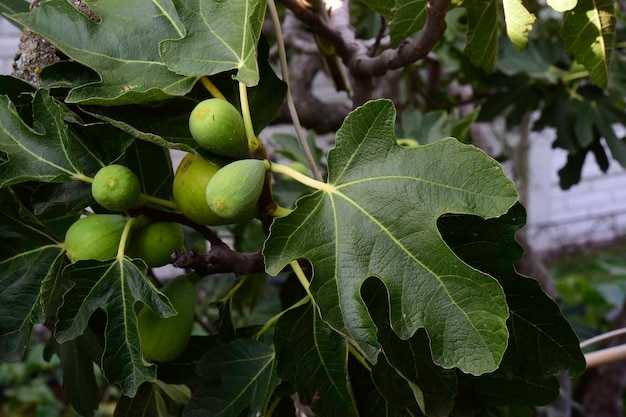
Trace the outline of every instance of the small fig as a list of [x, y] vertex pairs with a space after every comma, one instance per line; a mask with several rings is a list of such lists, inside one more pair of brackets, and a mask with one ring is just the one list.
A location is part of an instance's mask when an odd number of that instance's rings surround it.
[[71, 225], [66, 233], [65, 240], [65, 247], [67, 255], [71, 262], [88, 259], [103, 260], [114, 258], [117, 254], [123, 230], [127, 221], [124, 216], [115, 214], [95, 214], [81, 218]]
[[135, 173], [125, 166], [113, 164], [104, 167], [99, 170], [94, 177], [91, 189], [93, 196], [97, 203], [108, 210], [115, 211], [124, 211], [137, 205], [141, 194], [141, 188], [140, 183]]
[[148, 267], [159, 267], [172, 262], [171, 255], [176, 250], [182, 250], [184, 247], [184, 231], [180, 224], [172, 222], [155, 222], [134, 231], [130, 243], [126, 252], [131, 258], [137, 257], [142, 259], [146, 263]]
[[255, 159], [245, 159], [232, 162], [219, 170], [211, 179], [206, 188], [206, 200], [211, 210], [221, 217], [232, 219], [236, 219], [255, 209], [264, 185], [266, 171], [269, 167], [269, 162]]
[[137, 322], [143, 356], [147, 361], [168, 362], [180, 355], [187, 345], [191, 334], [194, 318], [196, 299], [196, 291], [192, 273], [180, 275], [168, 282], [160, 291], [167, 296], [172, 305], [177, 312], [174, 316], [163, 318], [158, 316], [147, 307], [143, 306], [138, 313]]
[[201, 147], [216, 155], [232, 158], [242, 158], [249, 157], [250, 153], [246, 136], [243, 118], [239, 112], [234, 106], [224, 99], [212, 98], [200, 102], [192, 111], [189, 118], [189, 129], [192, 136]]

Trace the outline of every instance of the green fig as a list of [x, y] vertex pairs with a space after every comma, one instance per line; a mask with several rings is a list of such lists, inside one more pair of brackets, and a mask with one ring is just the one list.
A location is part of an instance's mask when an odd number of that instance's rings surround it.
[[217, 98], [212, 98], [200, 102], [192, 111], [189, 118], [189, 129], [192, 136], [201, 147], [216, 155], [232, 158], [242, 158], [249, 157], [250, 153], [243, 119], [238, 110], [226, 100]]
[[148, 267], [159, 267], [171, 263], [171, 255], [176, 250], [182, 251], [184, 247], [184, 232], [182, 227], [179, 223], [169, 222], [155, 222], [134, 231], [126, 253], [132, 258], [141, 258], [146, 263]]
[[99, 170], [94, 177], [91, 189], [93, 196], [97, 203], [108, 210], [115, 211], [124, 211], [137, 205], [141, 194], [141, 188], [140, 183], [135, 173], [125, 166], [113, 164], [104, 167]]
[[146, 306], [141, 307], [137, 317], [137, 322], [142, 354], [147, 361], [168, 362], [180, 355], [187, 345], [191, 334], [194, 319], [196, 300], [195, 273], [180, 275], [170, 281], [160, 290], [167, 297], [178, 314], [165, 318], [159, 317]]
[[117, 254], [123, 230], [128, 220], [124, 216], [115, 214], [92, 214], [78, 220], [70, 226], [66, 233], [65, 240], [65, 247], [67, 255], [71, 262], [88, 259], [103, 260], [114, 258]]

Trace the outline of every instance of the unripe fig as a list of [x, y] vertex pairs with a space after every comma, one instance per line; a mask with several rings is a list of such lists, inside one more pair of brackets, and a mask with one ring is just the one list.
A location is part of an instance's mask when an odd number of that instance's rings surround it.
[[117, 214], [95, 214], [81, 218], [71, 225], [66, 233], [65, 240], [65, 247], [67, 255], [71, 262], [88, 259], [103, 260], [114, 258], [117, 254], [123, 230], [127, 221], [125, 217]]
[[180, 224], [172, 222], [155, 222], [134, 231], [128, 248], [126, 252], [132, 258], [136, 257], [140, 258], [146, 263], [148, 267], [158, 267], [171, 263], [171, 254], [176, 250], [182, 250], [184, 247], [184, 231]]
[[93, 196], [97, 203], [108, 210], [115, 211], [124, 211], [137, 205], [141, 194], [141, 188], [140, 183], [136, 175], [128, 168], [122, 165], [113, 164], [102, 168], [98, 171], [94, 177], [91, 189]]
[[174, 316], [163, 318], [158, 316], [144, 305], [139, 312], [137, 318], [142, 354], [147, 361], [167, 362], [175, 358], [183, 352], [190, 338], [193, 324], [196, 300], [196, 291], [193, 279], [194, 274], [184, 274], [178, 276], [165, 285], [160, 291], [167, 296], [172, 305], [177, 312]]
[[249, 212], [257, 207], [257, 203], [263, 188], [266, 170], [269, 168], [269, 162], [255, 159], [246, 159], [233, 162], [225, 166], [218, 171], [209, 182], [206, 188], [206, 198], [210, 208], [221, 217], [228, 218], [237, 218]]
[[250, 153], [243, 120], [242, 116], [234, 106], [224, 99], [212, 98], [200, 102], [192, 111], [189, 118], [189, 127], [191, 135], [201, 147], [216, 155], [232, 158], [242, 158], [249, 157]]
[[177, 169], [173, 182], [173, 194], [174, 200], [180, 211], [189, 219], [199, 224], [206, 225], [214, 225], [229, 224], [229, 220], [221, 218], [210, 209], [206, 200], [206, 187], [208, 183], [213, 176], [221, 167], [194, 154], [189, 153], [183, 159]]

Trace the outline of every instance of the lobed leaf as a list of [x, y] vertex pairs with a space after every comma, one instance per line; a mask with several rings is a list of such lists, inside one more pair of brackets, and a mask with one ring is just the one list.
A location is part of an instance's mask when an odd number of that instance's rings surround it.
[[567, 53], [571, 55], [586, 68], [592, 81], [602, 88], [607, 87], [611, 63], [611, 57], [615, 43], [616, 20], [613, 0], [579, 0], [575, 7], [566, 13], [563, 22], [560, 33], [564, 41]]
[[179, 75], [170, 71], [159, 56], [159, 42], [166, 39], [183, 38], [184, 28], [170, 0], [154, 0], [147, 2], [139, 0], [111, 0], [104, 2], [87, 1], [87, 4], [100, 20], [96, 23], [78, 11], [71, 3], [64, 0], [51, 0], [28, 13], [15, 14], [8, 17], [27, 27], [47, 40], [72, 59], [97, 71], [101, 78], [100, 82], [91, 82], [72, 88], [66, 100], [69, 103], [83, 103], [113, 105], [148, 102], [186, 94], [194, 85], [196, 78]]
[[141, 261], [116, 258], [108, 261], [79, 261], [66, 267], [62, 274], [75, 284], [64, 296], [64, 301], [58, 312], [58, 321], [56, 329], [56, 338], [61, 343], [75, 338], [83, 334], [90, 318], [96, 310], [103, 310], [107, 316], [107, 324], [105, 332], [106, 345], [104, 350], [102, 367], [106, 376], [110, 383], [119, 383], [126, 396], [133, 397], [142, 383], [155, 381], [156, 366], [143, 360], [137, 326], [137, 317], [134, 306], [137, 301], [141, 301], [157, 314], [163, 317], [172, 316], [175, 312], [166, 297], [155, 289], [145, 276], [145, 264]]
[[186, 76], [203, 76], [212, 75], [234, 69], [238, 70], [235, 78], [250, 87], [257, 85], [259, 81], [256, 50], [265, 14], [266, 0], [231, 1], [197, 0], [187, 1], [175, 0], [177, 10], [188, 31], [181, 39], [165, 40], [161, 45], [161, 53], [170, 70]]
[[426, 20], [427, 0], [363, 0], [363, 2], [386, 18], [392, 46], [397, 46], [408, 37], [412, 35], [423, 27]]
[[378, 100], [366, 104], [350, 114], [337, 134], [335, 148], [328, 155], [329, 181], [323, 189], [298, 201], [296, 209], [288, 216], [274, 220], [264, 251], [267, 271], [274, 276], [293, 259], [309, 258], [314, 269], [311, 291], [326, 322], [356, 345], [371, 362], [375, 362], [380, 349], [375, 326], [360, 293], [361, 286], [368, 277], [377, 276], [385, 285], [389, 294], [391, 327], [403, 339], [408, 339], [420, 328], [425, 328], [431, 343], [431, 351], [436, 364], [445, 368], [457, 367], [466, 373], [479, 374], [497, 369], [507, 345], [508, 335], [505, 324], [508, 312], [502, 289], [493, 278], [468, 266], [454, 255], [437, 230], [436, 219], [446, 213], [470, 213], [485, 217], [494, 217], [506, 212], [517, 200], [517, 192], [499, 164], [474, 147], [461, 144], [451, 137], [419, 148], [403, 149], [397, 145], [394, 135], [395, 111], [390, 101]]

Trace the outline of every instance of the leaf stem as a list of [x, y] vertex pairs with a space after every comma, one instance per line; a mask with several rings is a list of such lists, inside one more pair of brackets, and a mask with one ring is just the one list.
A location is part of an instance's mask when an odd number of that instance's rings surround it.
[[280, 403], [281, 399], [282, 398], [279, 397], [275, 398], [268, 408], [266, 412], [266, 417], [272, 417], [274, 411]]
[[356, 350], [353, 345], [348, 342], [348, 349], [349, 353], [353, 355], [356, 360], [369, 372], [371, 372], [371, 367], [369, 364], [361, 354], [361, 353]]
[[240, 99], [242, 116], [243, 116], [245, 130], [248, 141], [248, 145], [252, 155], [262, 155], [266, 158], [266, 153], [263, 145], [256, 136], [253, 125], [250, 111], [246, 84], [240, 81], [239, 84]]
[[578, 71], [573, 73], [569, 73], [564, 75], [561, 77], [561, 81], [566, 82], [576, 80], [582, 78], [584, 78], [589, 76], [589, 72], [585, 70], [581, 71]]
[[296, 131], [297, 138], [315, 178], [320, 181], [323, 179], [314, 159], [305, 134], [300, 122], [291, 92], [289, 78], [289, 73], [284, 40], [282, 33], [280, 18], [274, 0], [269, 0], [267, 3], [270, 11], [276, 34], [282, 78], [287, 85], [287, 102], [290, 115], [293, 124]]
[[287, 312], [293, 309], [304, 305], [312, 299], [307, 295], [286, 309], [275, 315], [266, 322], [259, 331], [255, 334], [254, 338], [257, 340], [271, 327]]
[[217, 87], [205, 76], [201, 76], [200, 80], [203, 85], [213, 97], [221, 99], [226, 100], [225, 96], [221, 93]]
[[153, 203], [159, 205], [163, 207], [169, 208], [174, 210], [178, 210], [178, 207], [175, 202], [157, 197], [145, 194], [142, 193], [141, 196], [145, 201]]
[[297, 260], [290, 262], [290, 265], [307, 294], [308, 297], [314, 305], [316, 304], [314, 299], [310, 291], [310, 284], [305, 274]]
[[270, 214], [274, 217], [282, 217], [286, 216], [292, 212], [293, 210], [277, 205], [276, 205], [272, 213]]
[[89, 183], [93, 183], [93, 178], [92, 178], [81, 173], [76, 173], [72, 175], [72, 178], [76, 180], [85, 182]]
[[276, 163], [272, 163], [270, 169], [273, 173], [280, 173], [288, 176], [301, 183], [314, 189], [326, 192], [334, 192], [334, 187], [327, 183], [316, 180], [305, 175], [299, 172], [288, 166]]
[[116, 256], [117, 260], [121, 262], [124, 257], [126, 246], [130, 236], [131, 230], [133, 226], [137, 220], [137, 218], [130, 218], [125, 225], [120, 240], [118, 247], [118, 251]]
[[610, 338], [626, 333], [626, 328], [618, 328], [620, 329], [613, 330], [599, 335], [588, 339], [580, 343], [580, 348], [583, 349], [591, 345]]
[[244, 276], [240, 278], [237, 282], [225, 296], [220, 299], [220, 302], [224, 303], [233, 297], [235, 294], [244, 283], [249, 275], [244, 275]]

